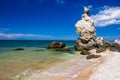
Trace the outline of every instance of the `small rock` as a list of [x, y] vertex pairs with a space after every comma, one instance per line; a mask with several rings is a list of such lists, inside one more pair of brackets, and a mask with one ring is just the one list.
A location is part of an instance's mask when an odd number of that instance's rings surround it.
[[100, 37], [96, 38], [95, 42], [96, 40], [96, 44], [103, 46], [104, 45], [103, 41], [103, 37]]
[[91, 54], [91, 53], [84, 49], [82, 50], [81, 50], [80, 54], [85, 55], [87, 55]]
[[63, 42], [57, 42], [53, 41], [49, 46], [48, 44], [48, 49], [56, 49], [56, 51], [69, 51], [69, 48], [67, 47], [66, 46]]
[[115, 51], [120, 52], [120, 45], [116, 43], [112, 43], [112, 46], [110, 50], [113, 51]]
[[25, 50], [22, 48], [15, 48], [17, 49], [13, 49], [16, 50]]
[[89, 59], [98, 58], [102, 56], [100, 55], [91, 54], [87, 56], [86, 59]]
[[113, 42], [116, 43], [120, 45], [120, 39], [119, 41], [118, 39]]
[[87, 51], [87, 50], [80, 46], [79, 47], [79, 51], [81, 51], [80, 54], [83, 55], [87, 55], [91, 54], [91, 53]]
[[57, 42], [53, 41], [49, 46], [48, 44], [48, 49], [49, 49], [62, 48], [67, 46], [62, 42]]

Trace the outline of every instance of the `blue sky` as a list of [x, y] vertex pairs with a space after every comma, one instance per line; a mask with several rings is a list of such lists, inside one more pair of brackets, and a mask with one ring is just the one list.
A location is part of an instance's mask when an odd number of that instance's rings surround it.
[[59, 40], [74, 40], [78, 38], [80, 36], [76, 33], [75, 28], [75, 23], [79, 20], [81, 19], [81, 15], [83, 14], [83, 7], [85, 6], [89, 7], [91, 11], [90, 16], [94, 19], [95, 23], [95, 27], [97, 32], [97, 36], [104, 37], [104, 39], [109, 40], [120, 39], [120, 1], [118, 0], [0, 0], [0, 39], [10, 40], [14, 39], [15, 40]]

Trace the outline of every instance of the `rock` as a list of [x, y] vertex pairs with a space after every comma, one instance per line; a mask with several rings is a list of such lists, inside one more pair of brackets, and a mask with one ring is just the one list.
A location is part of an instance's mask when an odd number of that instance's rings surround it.
[[82, 16], [82, 20], [80, 20], [75, 24], [76, 30], [76, 31], [80, 36], [80, 37], [76, 42], [76, 44], [75, 49], [78, 50], [79, 50], [79, 48], [80, 46], [87, 50], [90, 50], [95, 48], [96, 43], [94, 39], [96, 36], [96, 31], [94, 27], [94, 22], [92, 18], [88, 16], [88, 15], [90, 11], [88, 8], [84, 7], [84, 12], [85, 12]]
[[78, 39], [75, 46], [74, 45], [75, 50], [81, 51], [79, 49], [79, 47], [82, 47], [87, 50], [95, 49], [96, 48], [96, 44], [94, 40], [95, 39], [89, 40], [91, 41], [86, 41], [80, 38], [79, 37], [79, 41]]
[[75, 50], [80, 51], [81, 51], [80, 54], [85, 55], [89, 55], [91, 53], [89, 52], [81, 46], [78, 46], [76, 45], [74, 46]]
[[86, 59], [89, 59], [98, 58], [102, 56], [100, 55], [91, 54], [87, 56]]
[[15, 48], [17, 49], [13, 49], [16, 50], [25, 50], [22, 48]]
[[[105, 41], [104, 42], [103, 37], [101, 37], [96, 38], [96, 29], [95, 31], [94, 23], [93, 19], [90, 17], [89, 16], [90, 10], [86, 7], [84, 7], [84, 14], [82, 14], [82, 19], [76, 22], [75, 26], [76, 30], [76, 31], [80, 36], [76, 42], [75, 47], [74, 45], [75, 50], [80, 51], [82, 52], [80, 53], [84, 55], [88, 54], [86, 55], [91, 54], [87, 51], [94, 49], [96, 49], [97, 54], [98, 53], [102, 52], [106, 50], [116, 51], [120, 51], [120, 42], [119, 40], [115, 40], [114, 43], [109, 43], [111, 42]], [[95, 37], [96, 39], [95, 41]]]
[[117, 43], [112, 43], [112, 46], [110, 50], [113, 51], [115, 51], [120, 52], [120, 45]]
[[69, 51], [69, 48], [67, 47], [66, 46], [63, 42], [57, 42], [53, 41], [49, 46], [48, 44], [48, 49], [56, 49], [56, 51]]
[[96, 40], [96, 44], [103, 46], [104, 45], [103, 38], [104, 37], [100, 37], [96, 38], [95, 42]]
[[112, 46], [112, 45], [113, 44], [108, 41], [104, 41], [104, 47], [106, 51], [109, 50], [110, 51]]
[[96, 53], [100, 53], [106, 50], [104, 49], [106, 48], [102, 47], [100, 48], [96, 48]]
[[113, 42], [116, 43], [120, 45], [120, 39], [119, 41], [118, 39]]
[[67, 46], [62, 42], [57, 42], [53, 41], [49, 46], [48, 44], [48, 48], [50, 49], [59, 48], [63, 48]]
[[111, 47], [113, 45], [108, 41], [104, 41], [104, 46], [107, 47]]
[[87, 55], [91, 54], [91, 53], [84, 49], [82, 49], [80, 53], [82, 55]]
[[84, 7], [84, 12], [87, 14], [91, 13], [90, 12], [90, 10], [86, 7]]

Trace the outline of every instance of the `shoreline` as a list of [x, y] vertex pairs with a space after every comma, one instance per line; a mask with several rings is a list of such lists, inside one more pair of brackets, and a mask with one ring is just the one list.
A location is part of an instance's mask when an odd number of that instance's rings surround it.
[[97, 64], [93, 65], [92, 65], [85, 70], [82, 71], [80, 75], [79, 75], [73, 80], [89, 80], [90, 77], [94, 72], [97, 68], [97, 67], [103, 63], [103, 57], [102, 57], [95, 59], [90, 59], [93, 60], [96, 62], [99, 62]]
[[[31, 73], [33, 74], [25, 78], [25, 80], [34, 80], [32, 79], [39, 80], [57, 80], [55, 79], [60, 80], [88, 80], [88, 78], [92, 75], [93, 71], [93, 69], [94, 69], [98, 66], [103, 62], [103, 58], [101, 57], [102, 58], [93, 59], [89, 60], [85, 59], [85, 56], [79, 56], [74, 59], [60, 63], [53, 66], [47, 70], [43, 72], [40, 72], [39, 70], [33, 73]], [[81, 58], [82, 57], [84, 58]]]
[[[108, 61], [117, 57], [119, 58], [119, 56], [116, 56], [119, 54], [120, 56], [119, 52], [104, 51], [106, 52], [102, 52], [100, 53], [101, 57], [100, 58], [90, 59], [86, 59], [86, 56], [77, 54], [73, 59], [66, 60], [62, 62], [55, 63], [55, 64], [49, 67], [43, 71], [39, 70], [32, 71], [30, 75], [25, 76], [23, 79], [26, 80], [101, 80], [97, 78], [99, 77], [95, 77], [100, 75], [102, 74], [103, 76], [104, 74], [104, 70], [103, 70], [103, 74], [102, 71], [100, 74], [99, 72], [100, 68], [101, 70], [101, 65], [103, 69], [104, 69], [104, 67], [108, 64], [106, 64]], [[108, 79], [101, 79], [104, 80], [110, 80]], [[113, 65], [109, 64], [109, 67]], [[12, 79], [15, 80], [19, 80], [17, 79]], [[114, 67], [116, 65], [115, 63]], [[112, 69], [111, 67], [110, 69]]]

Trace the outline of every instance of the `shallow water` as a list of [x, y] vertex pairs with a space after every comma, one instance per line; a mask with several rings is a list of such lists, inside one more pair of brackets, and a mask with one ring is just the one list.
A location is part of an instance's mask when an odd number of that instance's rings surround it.
[[[69, 59], [70, 59], [74, 56], [76, 55], [73, 53], [76, 53], [73, 48], [70, 50], [72, 51], [56, 51], [52, 49], [48, 49], [46, 48], [50, 42], [53, 42], [51, 41], [0, 41], [0, 80], [8, 80], [12, 77], [25, 71], [29, 69], [33, 71], [34, 70], [38, 70], [36, 69], [42, 70], [46, 69], [55, 63]], [[67, 46], [71, 47], [73, 44], [74, 46], [74, 41], [70, 42], [71, 41], [64, 41], [67, 45]], [[24, 48], [24, 50], [20, 50], [16, 51], [14, 49], [16, 48]]]
[[[0, 77], [1, 75], [0, 80], [3, 79], [7, 79], [20, 73], [25, 70], [29, 69], [36, 70], [36, 69], [43, 70], [47, 68], [53, 64], [57, 62], [64, 61], [64, 60], [72, 58], [72, 56], [67, 56], [71, 54], [71, 53], [75, 53], [75, 51], [69, 52], [63, 52], [59, 51], [49, 50], [45, 48], [30, 47], [26, 48], [28, 47], [24, 47], [25, 50], [21, 51], [16, 51], [12, 48], [0, 50]], [[72, 54], [73, 56], [75, 55], [73, 54]]]

